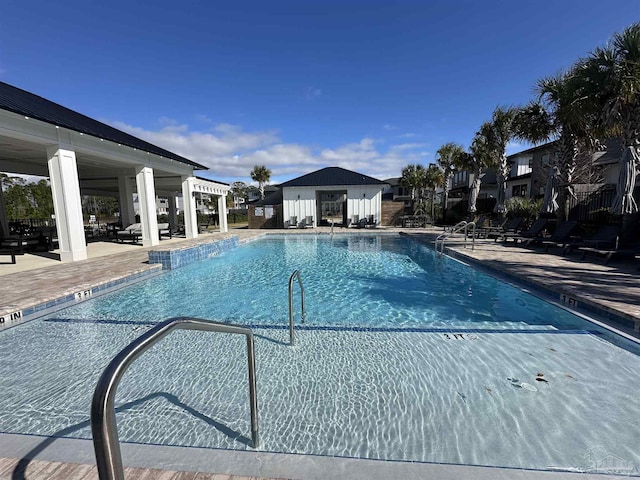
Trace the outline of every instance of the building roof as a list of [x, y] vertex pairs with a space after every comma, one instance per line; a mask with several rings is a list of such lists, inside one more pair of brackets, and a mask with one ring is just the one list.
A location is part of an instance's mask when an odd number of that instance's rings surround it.
[[256, 206], [275, 205], [281, 205], [283, 202], [283, 193], [282, 189], [278, 189], [269, 195], [265, 196], [265, 198], [252, 204]]
[[529, 154], [541, 150], [552, 150], [558, 148], [559, 142], [556, 140], [547, 143], [532, 147], [516, 153], [512, 154], [507, 157], [507, 162], [513, 162], [516, 156], [517, 157], [525, 154]]
[[8, 111], [31, 118], [101, 139], [107, 140], [190, 165], [198, 169], [207, 170], [208, 168], [181, 156], [147, 142], [108, 125], [39, 96], [0, 81], [0, 109]]
[[385, 182], [379, 180], [372, 177], [338, 167], [327, 167], [291, 180], [280, 185], [280, 187], [322, 186], [362, 185], [385, 185]]

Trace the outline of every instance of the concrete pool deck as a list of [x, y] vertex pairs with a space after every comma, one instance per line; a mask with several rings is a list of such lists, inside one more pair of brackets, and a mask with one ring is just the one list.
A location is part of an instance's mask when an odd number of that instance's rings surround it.
[[[151, 469], [147, 466], [162, 467], [161, 453], [150, 456], [158, 462], [132, 463], [127, 478], [199, 479], [292, 478], [523, 478], [546, 478], [561, 479], [615, 478], [611, 476], [552, 472], [526, 471], [499, 468], [393, 462], [248, 452], [215, 452], [225, 469], [214, 470], [218, 472], [230, 471], [245, 475], [239, 476], [224, 473], [214, 474], [203, 468], [212, 451], [182, 450], [185, 463], [170, 470]], [[630, 322], [623, 330], [632, 332], [634, 318], [640, 320], [640, 286], [637, 261], [613, 262], [608, 266], [603, 265], [603, 261], [593, 258], [582, 261], [575, 255], [568, 257], [543, 253], [540, 248], [533, 249], [481, 239], [476, 240], [475, 249], [464, 248], [459, 240], [453, 239], [446, 246], [454, 256], [514, 279], [519, 279], [554, 294], [558, 300], [563, 294], [589, 306], [595, 306], [604, 312], [612, 312]], [[0, 265], [0, 280], [3, 286], [0, 292], [0, 313], [67, 294], [113, 278], [120, 278], [159, 268], [147, 263], [149, 247], [113, 245], [104, 245], [105, 253], [81, 262], [63, 264], [46, 258], [18, 257], [17, 265]], [[98, 477], [92, 464], [90, 442], [84, 441], [85, 458], [78, 460], [48, 454], [29, 456], [28, 452], [45, 437], [0, 435], [0, 465], [0, 479], [92, 479]], [[329, 228], [301, 230], [233, 230], [225, 234], [216, 233], [201, 236], [198, 240], [174, 239], [160, 246], [181, 247], [237, 235], [242, 243], [267, 233], [306, 234], [329, 233]], [[426, 243], [431, 243], [442, 230], [438, 228], [424, 229], [380, 229], [376, 230], [336, 229], [335, 233], [351, 233], [358, 234], [402, 232]], [[52, 443], [61, 446], [67, 442], [70, 450], [77, 450], [77, 440], [58, 439]], [[141, 452], [170, 452], [162, 447], [138, 446]], [[16, 469], [19, 459], [35, 458], [20, 465], [27, 466], [24, 474]], [[18, 440], [26, 442], [22, 448], [14, 447]], [[196, 470], [187, 472], [176, 470]]]

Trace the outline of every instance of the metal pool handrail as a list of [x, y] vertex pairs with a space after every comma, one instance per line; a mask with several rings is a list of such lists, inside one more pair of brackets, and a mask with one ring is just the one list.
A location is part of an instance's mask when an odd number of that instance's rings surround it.
[[305, 306], [305, 292], [303, 284], [299, 270], [295, 270], [292, 274], [289, 279], [288, 287], [289, 309], [289, 325], [290, 341], [290, 345], [294, 345], [294, 325], [293, 302], [293, 283], [295, 278], [297, 278], [301, 291], [302, 323], [304, 323], [306, 315]]
[[[454, 234], [464, 230], [464, 248], [466, 248], [469, 228], [470, 226], [472, 229], [472, 251], [475, 247], [475, 241], [476, 233], [475, 235], [476, 222], [471, 222], [461, 221], [453, 227], [451, 231], [440, 234], [435, 240], [436, 254], [444, 255], [444, 244], [447, 239]], [[438, 246], [441, 246], [439, 251]]]
[[101, 480], [124, 480], [124, 475], [115, 412], [115, 400], [118, 384], [123, 375], [132, 363], [143, 353], [173, 331], [181, 329], [210, 331], [246, 335], [247, 347], [252, 438], [253, 447], [258, 449], [258, 411], [256, 385], [255, 353], [253, 333], [249, 328], [197, 318], [179, 317], [166, 320], [158, 324], [133, 341], [118, 354], [109, 364], [101, 376], [95, 390], [91, 407], [91, 426], [98, 473]]

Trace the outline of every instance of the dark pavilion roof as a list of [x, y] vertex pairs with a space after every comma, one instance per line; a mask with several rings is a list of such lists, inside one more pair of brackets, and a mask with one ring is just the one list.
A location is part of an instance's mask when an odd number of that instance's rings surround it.
[[372, 177], [338, 167], [327, 167], [291, 180], [280, 185], [280, 187], [322, 186], [362, 185], [385, 185], [385, 182], [379, 180]]
[[279, 205], [283, 203], [283, 193], [282, 189], [278, 189], [269, 195], [265, 196], [265, 198], [252, 204], [256, 206], [275, 205]]
[[5, 110], [71, 130], [124, 145], [190, 165], [198, 169], [207, 170], [208, 168], [204, 166], [133, 136], [115, 128], [41, 97], [3, 82], [0, 82], [0, 109]]

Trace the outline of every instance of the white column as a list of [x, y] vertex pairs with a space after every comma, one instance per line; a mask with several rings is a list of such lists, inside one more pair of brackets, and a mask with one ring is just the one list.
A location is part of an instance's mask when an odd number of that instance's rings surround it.
[[154, 185], [153, 169], [146, 166], [139, 166], [136, 172], [136, 181], [140, 214], [140, 219], [142, 234], [142, 240], [143, 246], [154, 246], [159, 245], [159, 236], [157, 223], [155, 186]]
[[198, 238], [198, 230], [196, 206], [193, 183], [195, 177], [182, 177], [183, 212], [184, 213], [185, 231], [186, 238]]
[[176, 205], [176, 198], [173, 194], [168, 197], [169, 221], [171, 228], [176, 228], [178, 224], [177, 210]]
[[61, 261], [66, 262], [83, 260], [87, 259], [87, 252], [84, 229], [80, 191], [75, 151], [57, 146], [47, 147], [48, 167], [52, 192], [57, 231], [60, 250]]
[[132, 223], [135, 223], [135, 213], [133, 199], [133, 186], [128, 175], [119, 175], [118, 178], [119, 200], [120, 212], [120, 220], [124, 229], [125, 228]]
[[219, 225], [219, 231], [223, 233], [228, 231], [226, 199], [226, 195], [221, 195], [218, 199], [218, 203]]
[[6, 214], [6, 206], [4, 201], [3, 190], [3, 185], [0, 177], [0, 236], [8, 236], [9, 234], [8, 222]]

